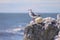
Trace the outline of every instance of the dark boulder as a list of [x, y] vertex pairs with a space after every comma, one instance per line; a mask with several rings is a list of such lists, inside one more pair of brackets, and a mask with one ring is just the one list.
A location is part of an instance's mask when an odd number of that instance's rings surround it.
[[24, 31], [24, 40], [54, 40], [54, 38], [57, 34], [58, 36], [59, 29], [57, 28], [58, 27], [51, 24], [49, 25], [48, 26], [46, 30], [42, 24], [44, 23], [41, 24], [41, 23], [38, 24], [34, 24], [26, 26], [25, 30]]

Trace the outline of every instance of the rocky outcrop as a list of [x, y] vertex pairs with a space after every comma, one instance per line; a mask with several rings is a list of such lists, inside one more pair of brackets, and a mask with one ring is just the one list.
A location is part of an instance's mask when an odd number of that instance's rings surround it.
[[59, 29], [57, 28], [58, 27], [51, 24], [50, 23], [46, 29], [45, 28], [44, 23], [38, 23], [36, 24], [31, 24], [27, 25], [24, 31], [24, 40], [54, 40], [55, 36], [58, 35]]

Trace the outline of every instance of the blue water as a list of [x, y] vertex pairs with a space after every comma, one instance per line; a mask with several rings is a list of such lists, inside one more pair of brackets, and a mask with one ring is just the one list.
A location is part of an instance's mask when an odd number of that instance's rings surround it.
[[[23, 35], [19, 34], [24, 31], [18, 31], [15, 33], [9, 32], [5, 32], [5, 30], [10, 30], [8, 29], [12, 30], [12, 29], [20, 27], [20, 26], [23, 27], [30, 22], [31, 18], [29, 17], [28, 13], [0, 13], [0, 32], [1, 30], [0, 35], [0, 40], [23, 40]], [[40, 14], [43, 18], [46, 17], [51, 17], [56, 18], [57, 14], [58, 13], [37, 13]]]

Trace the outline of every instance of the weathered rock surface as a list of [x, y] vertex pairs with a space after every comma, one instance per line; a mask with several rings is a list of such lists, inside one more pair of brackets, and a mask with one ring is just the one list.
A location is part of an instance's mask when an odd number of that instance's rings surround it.
[[33, 24], [26, 26], [25, 30], [24, 31], [24, 40], [54, 40], [55, 36], [58, 35], [59, 29], [58, 30], [57, 26], [51, 25], [53, 24], [48, 25], [47, 29], [44, 28], [44, 24], [42, 23], [38, 23], [40, 24]]

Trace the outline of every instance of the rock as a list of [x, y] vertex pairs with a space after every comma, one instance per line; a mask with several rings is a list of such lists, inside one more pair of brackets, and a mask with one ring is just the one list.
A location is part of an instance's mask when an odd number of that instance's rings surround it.
[[44, 39], [45, 37], [45, 40], [54, 40], [55, 36], [58, 35], [59, 30], [58, 27], [51, 24], [49, 26], [48, 24], [47, 30], [46, 28], [44, 35], [45, 35]]
[[54, 40], [54, 38], [57, 34], [58, 36], [59, 28], [58, 30], [57, 26], [51, 25], [53, 24], [48, 25], [47, 29], [44, 28], [44, 25], [41, 25], [45, 23], [36, 23], [38, 24], [33, 24], [26, 26], [25, 30], [24, 31], [24, 40]]

